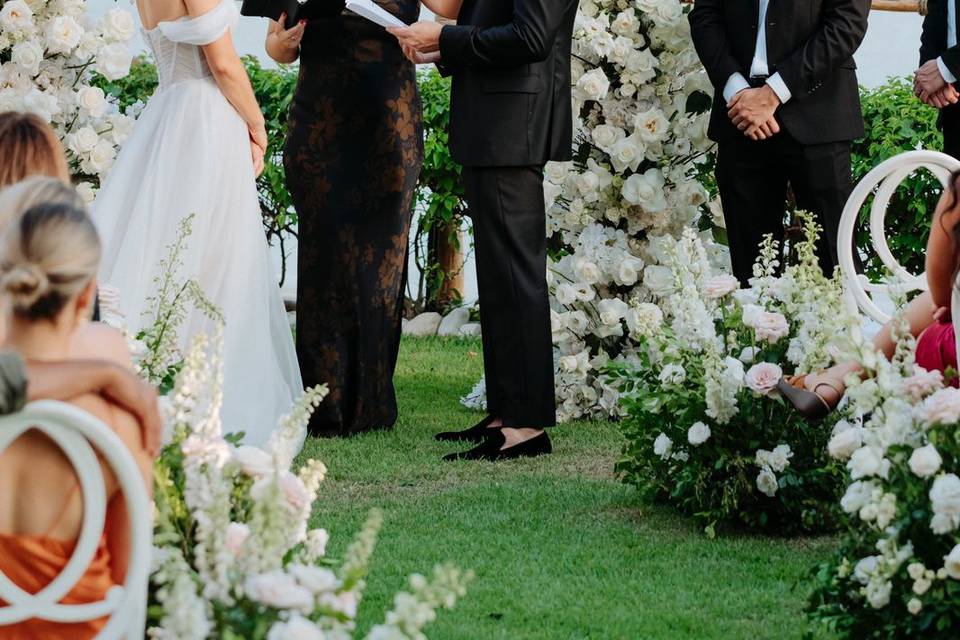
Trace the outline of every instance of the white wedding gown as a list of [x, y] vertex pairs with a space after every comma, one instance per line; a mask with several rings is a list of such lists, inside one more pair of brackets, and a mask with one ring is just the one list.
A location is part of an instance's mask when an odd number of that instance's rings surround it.
[[[164, 23], [143, 34], [155, 54], [160, 86], [140, 116], [94, 204], [93, 216], [103, 240], [104, 256], [99, 280], [119, 290], [121, 310], [134, 333], [151, 320], [143, 318], [147, 299], [153, 295], [161, 261], [177, 237], [178, 225], [185, 216], [196, 214], [180, 272], [182, 279], [194, 278], [225, 317], [223, 431], [246, 433], [246, 443], [262, 446], [303, 389], [293, 341], [262, 226], [247, 126], [214, 81], [200, 46], [215, 41], [238, 22], [239, 14], [231, 0], [223, 0], [219, 6], [202, 16]], [[212, 330], [212, 322], [197, 310], [191, 310], [178, 334], [184, 351], [194, 335]]]

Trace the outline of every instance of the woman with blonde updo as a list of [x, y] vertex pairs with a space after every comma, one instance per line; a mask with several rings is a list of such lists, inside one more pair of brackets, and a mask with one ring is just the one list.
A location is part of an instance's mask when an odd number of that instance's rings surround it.
[[[98, 234], [81, 204], [61, 201], [35, 203], [10, 224], [0, 240], [0, 294], [6, 299], [8, 332], [5, 346], [31, 361], [57, 361], [69, 358], [77, 332], [86, 325], [91, 314], [101, 253]], [[59, 447], [38, 431], [31, 431], [19, 437], [0, 457], [0, 571], [24, 590], [34, 594], [55, 578], [68, 563], [83, 521], [83, 504], [73, 467]], [[129, 552], [129, 534], [125, 501], [114, 476], [104, 467], [108, 506], [104, 533], [96, 555], [83, 577], [62, 602], [80, 603], [101, 601], [110, 589], [124, 580]], [[139, 424], [133, 416], [100, 395], [89, 394], [70, 401], [113, 428], [138, 462], [148, 492], [152, 486], [152, 458], [141, 445]], [[92, 638], [106, 622], [60, 624], [31, 619], [21, 624], [0, 627], [0, 639], [32, 637]]]

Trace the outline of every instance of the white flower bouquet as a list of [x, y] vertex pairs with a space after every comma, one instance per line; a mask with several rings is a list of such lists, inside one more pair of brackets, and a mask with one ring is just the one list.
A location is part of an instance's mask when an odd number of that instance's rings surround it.
[[85, 0], [3, 0], [0, 4], [0, 111], [25, 111], [37, 114], [52, 125], [63, 141], [80, 191], [90, 201], [93, 197], [93, 189], [112, 167], [119, 147], [132, 130], [133, 118], [121, 112], [116, 102], [97, 85], [97, 76], [107, 81], [119, 80], [129, 73], [132, 56], [129, 44], [137, 31], [137, 22], [130, 12], [119, 8], [112, 9], [96, 22], [89, 17]]
[[[661, 236], [675, 237], [699, 221], [709, 197], [698, 178], [700, 168], [713, 146], [706, 135], [712, 88], [691, 44], [685, 10], [679, 0], [641, 0], [632, 4], [616, 0], [582, 1], [574, 32], [572, 75], [576, 122], [574, 162], [549, 164], [546, 171], [545, 189], [553, 259], [549, 268], [556, 353], [556, 387], [559, 421], [618, 415], [617, 390], [603, 382], [602, 370], [608, 361], [630, 357], [638, 346], [635, 334], [623, 328], [623, 320], [631, 315], [631, 300], [651, 300], [663, 271], [655, 240]], [[717, 251], [718, 262], [723, 260], [722, 250]]]
[[[265, 450], [237, 445], [236, 439], [222, 436], [219, 415], [222, 385], [219, 341], [199, 337], [187, 355], [171, 396], [170, 409], [175, 435], [156, 465], [155, 551], [148, 611], [148, 638], [184, 640], [212, 638], [266, 640], [307, 639], [343, 639], [353, 637], [357, 612], [381, 519], [376, 511], [338, 564], [326, 558], [327, 531], [309, 528], [309, 518], [326, 470], [322, 463], [310, 459], [294, 472], [294, 456], [305, 436], [308, 417], [327, 393], [323, 386], [309, 390], [278, 427]], [[422, 639], [424, 627], [435, 618], [437, 609], [454, 607], [471, 576], [449, 566], [435, 568], [432, 578], [410, 577], [410, 591], [396, 595], [395, 607], [367, 637], [379, 639]]]
[[618, 470], [648, 498], [669, 503], [685, 513], [695, 516], [712, 537], [718, 525], [739, 525], [782, 534], [829, 529], [835, 522], [836, 502], [842, 481], [842, 469], [825, 455], [829, 432], [822, 425], [807, 423], [780, 397], [775, 388], [783, 373], [803, 373], [829, 366], [837, 349], [837, 322], [844, 312], [840, 282], [822, 275], [814, 252], [819, 230], [810, 216], [800, 213], [806, 237], [792, 248], [796, 260], [779, 275], [778, 248], [770, 238], [765, 242], [749, 289], [741, 289], [736, 279], [726, 274], [714, 275], [705, 249], [693, 231], [687, 231], [679, 241], [668, 247], [671, 280], [663, 282], [662, 320], [657, 306], [636, 301], [630, 305], [625, 327], [641, 346], [630, 360], [608, 367], [609, 383], [619, 387], [625, 416], [621, 424], [628, 441]]
[[856, 357], [865, 367], [862, 375], [849, 378], [845, 414], [836, 424], [828, 447], [832, 456], [849, 470], [848, 486], [839, 504], [846, 515], [842, 543], [834, 558], [814, 569], [816, 586], [809, 603], [810, 615], [842, 638], [957, 638], [960, 634], [960, 441], [960, 389], [946, 385], [943, 374], [923, 370], [914, 364], [914, 341], [906, 325], [898, 326], [900, 339], [892, 362], [878, 355], [867, 341], [858, 339]]

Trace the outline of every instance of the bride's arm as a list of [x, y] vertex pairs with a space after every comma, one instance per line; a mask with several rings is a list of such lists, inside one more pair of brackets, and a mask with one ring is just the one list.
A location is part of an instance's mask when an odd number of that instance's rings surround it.
[[435, 14], [444, 18], [455, 19], [458, 17], [463, 0], [422, 0], [422, 3]]
[[[234, 107], [247, 124], [252, 141], [262, 149], [266, 151], [267, 141], [263, 115], [256, 99], [246, 70], [233, 44], [229, 30], [217, 40], [202, 47], [209, 67], [218, 85], [226, 98]], [[190, 16], [200, 16], [214, 9], [220, 4], [220, 0], [185, 0], [186, 7]]]

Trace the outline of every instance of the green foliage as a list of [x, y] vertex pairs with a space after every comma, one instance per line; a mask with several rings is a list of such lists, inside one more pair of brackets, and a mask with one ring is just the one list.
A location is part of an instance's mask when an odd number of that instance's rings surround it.
[[110, 81], [95, 73], [92, 84], [101, 88], [104, 92], [117, 98], [121, 109], [125, 111], [138, 102], [145, 103], [158, 87], [158, 79], [156, 67], [147, 56], [141, 55], [134, 59], [128, 76], [116, 81]]
[[[920, 102], [913, 93], [911, 82], [904, 78], [891, 78], [886, 84], [874, 89], [861, 89], [861, 100], [866, 128], [866, 138], [853, 142], [852, 151], [853, 177], [855, 183], [883, 161], [900, 153], [920, 148], [938, 150], [942, 148], [942, 136], [936, 125], [938, 112]], [[931, 173], [922, 170], [906, 180], [892, 197], [887, 209], [886, 226], [888, 243], [893, 254], [911, 272], [920, 274], [923, 270], [926, 240], [929, 232], [933, 209], [941, 191], [941, 184]], [[883, 265], [872, 252], [868, 226], [869, 210], [866, 206], [862, 212], [856, 240], [861, 253], [871, 256], [867, 265], [868, 274], [875, 279], [886, 274]]]
[[465, 193], [461, 178], [461, 167], [450, 155], [448, 143], [450, 115], [450, 80], [441, 76], [434, 67], [418, 73], [418, 81], [423, 105], [424, 143], [424, 163], [415, 197], [420, 216], [413, 237], [413, 256], [420, 276], [414, 297], [416, 306], [426, 307], [436, 303], [436, 294], [451, 274], [445, 273], [435, 257], [436, 244], [442, 236], [456, 247], [459, 243], [459, 229], [466, 212]]

